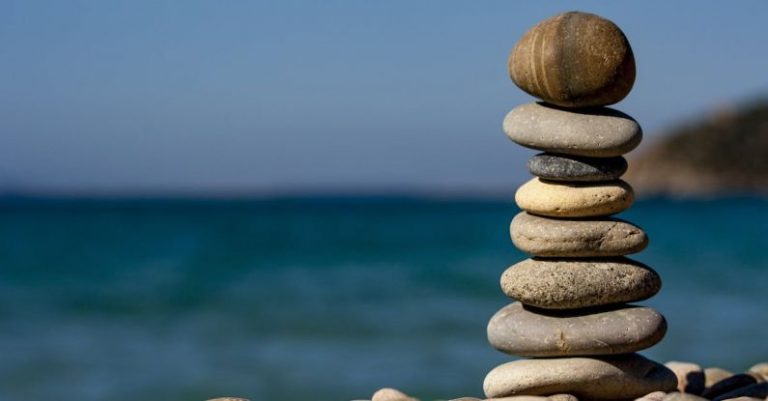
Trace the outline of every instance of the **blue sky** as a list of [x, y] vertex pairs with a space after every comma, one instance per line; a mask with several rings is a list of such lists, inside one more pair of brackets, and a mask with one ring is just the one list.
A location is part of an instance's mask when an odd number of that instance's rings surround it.
[[615, 21], [627, 35], [637, 56], [638, 76], [633, 93], [615, 107], [635, 117], [644, 126], [647, 142], [665, 128], [744, 99], [768, 93], [768, 53], [766, 49], [768, 2], [652, 1], [637, 2], [407, 1], [133, 1], [2, 1], [0, 9], [0, 189], [68, 193], [269, 193], [285, 191], [382, 190], [401, 189], [479, 191], [513, 187], [526, 178], [525, 159], [533, 153], [508, 142], [500, 128], [504, 114], [515, 105], [533, 100], [513, 85], [506, 74], [506, 57], [516, 41], [532, 25], [561, 11], [578, 10], [597, 13]]

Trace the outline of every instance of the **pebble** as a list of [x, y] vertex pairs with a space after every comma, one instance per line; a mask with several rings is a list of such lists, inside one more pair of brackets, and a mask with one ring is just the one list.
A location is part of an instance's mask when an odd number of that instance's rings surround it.
[[615, 309], [578, 311], [547, 311], [525, 307], [518, 301], [499, 310], [491, 319], [487, 328], [489, 343], [497, 349], [508, 354], [527, 357], [551, 357], [609, 355], [629, 353], [648, 348], [659, 342], [665, 335], [668, 326], [664, 317], [652, 308], [627, 305]]
[[712, 401], [722, 401], [735, 398], [742, 397], [750, 397], [759, 398], [763, 399], [768, 397], [768, 382], [762, 382], [739, 388], [712, 398]]
[[760, 398], [750, 397], [744, 396], [740, 396], [742, 397], [733, 398], [725, 400], [722, 401], [764, 401], [764, 399]]
[[716, 383], [722, 380], [730, 377], [734, 375], [734, 373], [718, 367], [710, 367], [705, 369], [704, 368], [705, 384], [705, 391], [710, 388]]
[[576, 357], [572, 358], [537, 359], [516, 360], [499, 366], [490, 371], [484, 380], [484, 390], [487, 397], [505, 397], [515, 395], [540, 395], [560, 393], [572, 394], [580, 399], [586, 399], [598, 401], [603, 400], [633, 399], [654, 391], [673, 391], [676, 387], [676, 378], [673, 372], [661, 365], [636, 354], [627, 354], [609, 357], [597, 358]]
[[676, 374], [678, 381], [678, 392], [697, 395], [701, 395], [705, 388], [705, 379], [704, 372], [700, 365], [688, 362], [670, 361], [664, 365]]
[[548, 396], [549, 400], [552, 401], [579, 401], [578, 398], [573, 395], [569, 394], [554, 394], [556, 395], [552, 395]]
[[511, 266], [502, 274], [500, 282], [503, 292], [508, 296], [525, 304], [547, 309], [574, 309], [595, 306], [600, 306], [645, 300], [656, 294], [660, 289], [662, 284], [659, 276], [655, 271], [641, 263], [622, 257], [617, 258], [585, 259], [528, 259]]
[[635, 401], [662, 401], [667, 394], [668, 393], [666, 393], [662, 391], [656, 391], [651, 393], [650, 393], [643, 396], [639, 398], [635, 399]]
[[750, 373], [754, 373], [761, 376], [764, 380], [768, 380], [768, 362], [762, 362], [764, 363], [759, 363], [749, 368], [748, 371]]
[[618, 179], [627, 171], [628, 164], [625, 158], [619, 157], [600, 158], [544, 153], [539, 153], [528, 160], [527, 167], [531, 174], [548, 180], [559, 181], [575, 181], [584, 182], [607, 181]]
[[382, 388], [374, 393], [371, 401], [419, 401], [403, 393], [398, 390], [391, 388]]
[[631, 151], [639, 145], [643, 136], [641, 127], [633, 118], [619, 111], [608, 108], [601, 108], [578, 111], [566, 110], [540, 103], [528, 103], [516, 107], [507, 114], [503, 122], [503, 130], [510, 139], [521, 146], [553, 153], [592, 157], [618, 157]]
[[249, 400], [244, 398], [230, 397], [219, 397], [221, 398], [210, 399], [206, 401], [249, 401]]
[[634, 201], [634, 194], [632, 189], [626, 182], [619, 180], [602, 183], [564, 183], [548, 182], [535, 178], [520, 186], [515, 195], [515, 201], [520, 208], [532, 214], [553, 217], [589, 217], [606, 216], [618, 213], [630, 207]]
[[648, 237], [642, 229], [628, 222], [618, 219], [612, 218], [589, 220], [568, 220], [539, 217], [522, 211], [512, 221], [510, 227], [510, 235], [515, 246], [522, 251], [535, 256], [558, 257], [592, 257], [621, 256], [641, 251], [648, 245]]
[[673, 392], [666, 395], [663, 399], [663, 401], [709, 401], [708, 399], [692, 394], [685, 393], [679, 392]]
[[752, 385], [757, 383], [757, 379], [751, 375], [747, 374], [734, 374], [717, 382], [706, 388], [702, 395], [706, 398], [713, 399], [718, 397], [723, 394], [725, 394], [740, 388]]
[[567, 12], [541, 22], [526, 32], [514, 48], [509, 58], [508, 65], [510, 76], [518, 87], [535, 97], [567, 107], [583, 107], [617, 103], [631, 91], [635, 78], [635, 63], [631, 46], [623, 33], [613, 22], [593, 14], [578, 12]]

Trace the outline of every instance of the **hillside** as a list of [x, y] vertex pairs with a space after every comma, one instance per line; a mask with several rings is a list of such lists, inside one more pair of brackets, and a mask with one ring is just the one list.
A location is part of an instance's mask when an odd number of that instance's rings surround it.
[[639, 195], [708, 196], [755, 194], [768, 195], [768, 96], [735, 109], [713, 113], [705, 119], [690, 123], [659, 137], [647, 147], [631, 158], [626, 180], [631, 183]]

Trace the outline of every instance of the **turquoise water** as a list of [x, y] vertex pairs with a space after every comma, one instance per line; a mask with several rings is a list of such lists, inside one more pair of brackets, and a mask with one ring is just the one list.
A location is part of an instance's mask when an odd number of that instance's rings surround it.
[[[240, 395], [256, 400], [344, 400], [367, 397], [378, 387], [395, 386], [426, 398], [480, 394], [483, 375], [495, 365], [510, 359], [487, 346], [484, 326], [491, 315], [507, 302], [498, 287], [498, 276], [508, 265], [524, 258], [508, 241], [508, 222], [517, 211], [511, 202], [487, 201], [457, 202], [396, 198], [325, 198], [264, 201], [68, 201], [5, 199], [0, 206], [0, 401], [199, 400], [221, 395]], [[647, 302], [666, 314], [670, 326], [666, 340], [644, 354], [662, 360], [681, 359], [738, 370], [768, 357], [768, 201], [754, 198], [688, 202], [664, 200], [641, 201], [621, 216], [644, 226], [652, 239], [649, 248], [635, 258], [656, 268], [665, 280], [661, 294]]]

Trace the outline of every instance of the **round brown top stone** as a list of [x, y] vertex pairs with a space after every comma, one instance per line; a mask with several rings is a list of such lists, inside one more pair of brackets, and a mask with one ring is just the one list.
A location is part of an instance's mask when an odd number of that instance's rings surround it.
[[572, 108], [610, 105], [619, 102], [630, 92], [634, 83], [636, 71], [633, 53], [629, 43], [622, 31], [613, 22], [593, 14], [578, 12], [567, 12], [541, 22], [524, 34], [511, 53], [508, 63], [510, 76], [517, 86], [531, 95], [558, 106]]

